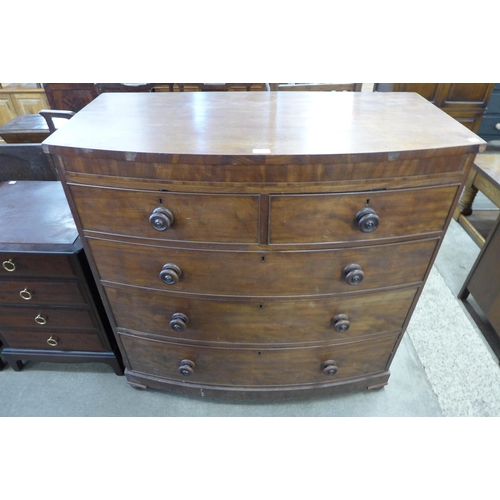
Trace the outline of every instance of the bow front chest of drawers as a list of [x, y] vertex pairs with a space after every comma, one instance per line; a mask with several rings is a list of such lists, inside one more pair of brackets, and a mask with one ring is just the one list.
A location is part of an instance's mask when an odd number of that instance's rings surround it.
[[136, 387], [150, 387], [203, 396], [278, 398], [382, 387], [389, 379], [389, 368], [422, 289], [477, 151], [486, 143], [417, 94], [262, 92], [252, 93], [104, 94], [95, 100], [44, 142], [44, 149], [54, 157], [125, 361], [127, 382]]

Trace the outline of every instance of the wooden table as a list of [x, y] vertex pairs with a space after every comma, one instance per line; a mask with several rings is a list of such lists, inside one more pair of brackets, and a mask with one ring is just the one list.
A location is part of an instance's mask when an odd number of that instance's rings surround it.
[[13, 119], [0, 127], [0, 137], [2, 137], [6, 143], [41, 143], [51, 134], [45, 119], [39, 114], [24, 114]]
[[202, 397], [277, 399], [383, 387], [389, 379], [389, 368], [435, 258], [475, 155], [486, 142], [417, 94], [344, 92], [176, 92], [172, 93], [102, 94], [46, 140], [42, 146], [54, 157], [125, 360], [127, 381], [135, 387], [164, 389]]
[[498, 207], [500, 207], [500, 154], [483, 153], [477, 156], [473, 166], [466, 181], [464, 189], [458, 205], [454, 213], [454, 218], [481, 248], [484, 244], [486, 239], [494, 223], [498, 216], [498, 211], [494, 210], [473, 213], [472, 206], [478, 190], [486, 196]]

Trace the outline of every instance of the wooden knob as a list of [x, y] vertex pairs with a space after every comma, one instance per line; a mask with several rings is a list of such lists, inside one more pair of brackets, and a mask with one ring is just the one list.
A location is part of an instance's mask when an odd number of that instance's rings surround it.
[[47, 322], [47, 318], [45, 317], [40, 313], [35, 318], [35, 322], [40, 325], [45, 325]]
[[178, 370], [181, 375], [185, 376], [189, 376], [193, 374], [195, 366], [196, 366], [194, 362], [190, 360], [182, 360]]
[[26, 288], [19, 292], [20, 297], [25, 300], [31, 300], [32, 298], [32, 293]]
[[500, 123], [496, 123], [498, 124], [495, 124], [495, 129], [500, 130]]
[[355, 217], [355, 221], [357, 225], [359, 230], [363, 232], [368, 233], [375, 231], [379, 225], [380, 221], [378, 216], [373, 209], [369, 208], [365, 208], [359, 211], [358, 211]]
[[361, 283], [364, 277], [364, 274], [361, 268], [358, 264], [350, 264], [343, 269], [343, 275], [346, 282], [351, 285], [357, 285]]
[[174, 217], [171, 211], [163, 207], [159, 207], [154, 210], [153, 211], [149, 218], [150, 225], [156, 230], [161, 232], [167, 230], [172, 225], [174, 221]]
[[181, 332], [185, 331], [188, 321], [189, 323], [189, 318], [185, 315], [182, 313], [174, 313], [170, 322], [169, 325], [171, 329], [177, 332]]
[[323, 362], [321, 366], [322, 369], [324, 374], [328, 376], [331, 376], [336, 374], [338, 370], [338, 366], [337, 368], [336, 363], [334, 360], [328, 360], [324, 362]]
[[3, 261], [2, 265], [3, 269], [9, 272], [11, 272], [15, 271], [16, 267], [15, 263], [11, 260], [13, 259], [9, 259], [5, 261]]
[[59, 339], [58, 338], [54, 336], [50, 336], [48, 340], [47, 338], [47, 344], [53, 347], [57, 346], [58, 344]]
[[162, 270], [159, 275], [163, 282], [168, 285], [172, 285], [176, 284], [179, 280], [182, 274], [181, 268], [174, 264], [168, 263], [164, 265]]
[[343, 314], [338, 314], [333, 318], [331, 322], [333, 326], [336, 331], [342, 333], [347, 331], [350, 327], [350, 322], [347, 315]]

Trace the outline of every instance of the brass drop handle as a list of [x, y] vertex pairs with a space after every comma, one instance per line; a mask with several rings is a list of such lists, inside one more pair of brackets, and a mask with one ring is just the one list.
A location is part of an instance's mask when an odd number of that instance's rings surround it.
[[47, 338], [47, 344], [53, 347], [57, 346], [58, 344], [59, 339], [58, 338], [54, 336], [50, 336], [48, 340]]
[[358, 264], [350, 264], [343, 269], [343, 275], [346, 282], [351, 285], [359, 285], [362, 281], [364, 277], [364, 273], [361, 268]]
[[152, 212], [149, 218], [149, 222], [152, 228], [160, 232], [165, 231], [172, 225], [174, 221], [174, 217], [171, 211], [167, 209], [162, 207], [158, 207]]
[[185, 376], [189, 376], [193, 374], [194, 372], [195, 364], [193, 361], [184, 359], [186, 360], [182, 360], [178, 370], [181, 375]]
[[165, 284], [169, 285], [173, 285], [177, 283], [182, 275], [182, 271], [179, 266], [171, 263], [168, 263], [164, 265], [162, 270], [159, 275], [161, 279]]
[[47, 318], [45, 317], [40, 313], [35, 318], [35, 322], [39, 324], [40, 325], [45, 325], [47, 322]]
[[379, 227], [380, 219], [373, 209], [369, 208], [363, 208], [362, 210], [358, 211], [355, 217], [355, 221], [359, 230], [365, 233], [369, 233], [374, 231]]
[[16, 270], [16, 266], [12, 259], [8, 259], [10, 260], [3, 261], [2, 266], [4, 269], [5, 270], [9, 272], [12, 272]]
[[350, 327], [350, 322], [347, 315], [343, 314], [338, 314], [333, 318], [331, 322], [335, 330], [336, 331], [340, 333], [346, 332]]
[[321, 366], [322, 369], [324, 374], [328, 376], [332, 376], [336, 374], [338, 370], [338, 366], [337, 368], [336, 363], [334, 360], [328, 360], [324, 362], [323, 362]]
[[19, 292], [20, 297], [25, 300], [31, 300], [32, 298], [32, 293], [26, 288]]
[[182, 313], [174, 313], [170, 322], [169, 325], [171, 329], [177, 332], [181, 332], [185, 331], [188, 321], [189, 323], [189, 318], [185, 315]]

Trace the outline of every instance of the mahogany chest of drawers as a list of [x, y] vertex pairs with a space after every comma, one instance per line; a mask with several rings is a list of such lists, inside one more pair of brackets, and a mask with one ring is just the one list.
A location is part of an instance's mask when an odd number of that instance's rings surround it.
[[114, 351], [115, 341], [83, 251], [79, 236], [60, 182], [56, 181], [12, 181], [0, 184], [0, 257], [2, 264], [0, 271], [0, 340], [3, 345], [2, 355], [17, 372], [21, 369], [23, 360], [31, 360], [85, 362], [104, 362], [111, 365], [116, 374], [123, 374], [123, 369]]
[[105, 94], [99, 97], [44, 142], [44, 149], [54, 157], [124, 358], [127, 382], [136, 387], [152, 387], [201, 396], [281, 398], [381, 387], [388, 382], [389, 369], [435, 257], [476, 153], [485, 142], [415, 93], [258, 93]]

